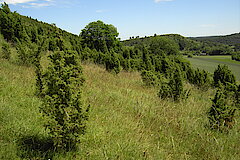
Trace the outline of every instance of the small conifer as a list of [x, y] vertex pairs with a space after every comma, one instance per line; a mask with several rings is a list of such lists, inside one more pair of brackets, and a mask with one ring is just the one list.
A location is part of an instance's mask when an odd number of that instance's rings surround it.
[[212, 99], [212, 105], [208, 113], [208, 115], [210, 126], [212, 129], [216, 129], [220, 131], [223, 131], [229, 128], [232, 128], [234, 124], [234, 120], [236, 108], [234, 102], [233, 104], [232, 97], [228, 95], [232, 93], [230, 93], [224, 89], [224, 86], [220, 86], [217, 91], [214, 97], [214, 99]]
[[44, 99], [43, 97], [44, 104], [41, 111], [47, 120], [46, 127], [49, 131], [53, 139], [54, 143], [57, 148], [71, 149], [75, 147], [79, 140], [80, 135], [85, 133], [87, 116], [88, 109], [84, 110], [82, 106], [81, 97], [82, 92], [81, 88], [84, 82], [83, 74], [82, 69], [79, 63], [78, 54], [72, 51], [65, 52], [61, 51], [58, 51], [49, 56], [51, 61], [50, 65], [44, 74], [43, 83], [44, 81]]

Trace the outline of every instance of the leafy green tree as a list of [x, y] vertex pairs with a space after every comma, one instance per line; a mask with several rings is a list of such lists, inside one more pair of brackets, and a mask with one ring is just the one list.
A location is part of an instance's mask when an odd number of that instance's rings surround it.
[[119, 34], [117, 31], [116, 27], [115, 27], [112, 25], [106, 24], [99, 20], [98, 21], [89, 23], [82, 31], [80, 34], [83, 43], [88, 45], [87, 46], [91, 49], [95, 49], [99, 51], [106, 52], [106, 50], [109, 50], [116, 47], [118, 43], [120, 43], [118, 39], [117, 38]]
[[177, 55], [179, 52], [179, 46], [172, 40], [168, 38], [164, 37], [157, 37], [153, 38], [150, 44], [150, 48], [149, 49], [151, 52], [152, 53], [156, 55]]
[[217, 69], [214, 71], [214, 75], [213, 77], [214, 81], [214, 85], [217, 86], [219, 86], [219, 83], [223, 83], [221, 84], [226, 85], [227, 82], [234, 84], [236, 84], [236, 80], [234, 75], [228, 67], [227, 65], [218, 65]]
[[83, 76], [82, 69], [79, 63], [79, 59], [77, 53], [70, 51], [65, 52], [61, 51], [58, 51], [49, 56], [51, 62], [47, 70], [45, 71], [43, 80], [44, 84], [44, 99], [43, 97], [44, 104], [41, 110], [47, 121], [46, 128], [49, 129], [50, 135], [52, 136], [54, 143], [57, 148], [70, 149], [74, 148], [79, 141], [80, 135], [85, 133], [86, 126], [86, 122], [88, 118], [87, 114], [88, 110], [84, 110], [81, 100], [81, 93], [82, 95], [81, 87], [83, 86], [84, 80]]

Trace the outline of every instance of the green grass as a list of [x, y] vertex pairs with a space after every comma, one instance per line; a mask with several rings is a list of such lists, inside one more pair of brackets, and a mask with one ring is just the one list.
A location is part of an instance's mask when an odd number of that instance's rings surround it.
[[191, 63], [193, 67], [203, 69], [209, 71], [211, 73], [213, 73], [219, 64], [224, 64], [228, 65], [228, 66], [232, 71], [234, 75], [235, 75], [237, 80], [240, 81], [240, 62], [232, 60], [231, 61], [231, 56], [195, 56], [192, 58], [187, 58]]
[[[141, 80], [140, 74], [136, 72], [122, 72], [118, 75], [114, 75], [107, 72], [103, 68], [90, 64], [83, 65], [86, 81], [83, 91], [83, 97], [84, 105], [91, 104], [90, 117], [86, 134], [81, 138], [81, 142], [77, 151], [64, 154], [62, 153], [55, 153], [52, 149], [47, 150], [37, 147], [38, 145], [42, 146], [50, 144], [47, 140], [48, 136], [43, 127], [43, 119], [38, 109], [41, 105], [41, 101], [34, 96], [34, 70], [31, 68], [15, 65], [5, 60], [0, 59], [0, 159], [42, 159], [46, 158], [59, 159], [88, 159], [92, 160], [99, 159], [186, 159], [239, 159], [240, 153], [240, 127], [238, 123], [228, 134], [215, 132], [207, 128], [207, 118], [206, 113], [211, 105], [210, 97], [213, 97], [215, 91], [211, 90], [204, 92], [193, 88], [189, 85], [185, 86], [192, 89], [192, 94], [186, 102], [175, 103], [170, 101], [160, 100], [156, 94], [158, 89], [144, 87]], [[236, 119], [239, 123], [240, 118]]]
[[0, 135], [0, 159], [18, 159], [18, 148], [17, 144], [20, 139], [26, 136], [34, 135], [38, 135], [42, 136], [46, 134], [42, 126], [42, 119], [38, 111], [38, 108], [42, 103], [33, 95], [34, 91], [34, 74], [31, 68], [17, 66], [12, 64], [5, 60], [0, 60]]

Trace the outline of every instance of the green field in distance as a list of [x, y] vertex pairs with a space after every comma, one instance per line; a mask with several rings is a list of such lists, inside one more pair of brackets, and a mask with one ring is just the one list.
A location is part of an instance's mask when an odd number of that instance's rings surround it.
[[185, 57], [188, 61], [189, 60], [193, 67], [196, 68], [203, 69], [210, 72], [211, 73], [213, 73], [216, 68], [217, 68], [218, 64], [224, 64], [228, 65], [228, 66], [232, 71], [236, 77], [236, 80], [239, 81], [240, 81], [240, 62], [232, 60], [231, 61], [231, 56], [194, 56], [193, 58], [189, 58]]

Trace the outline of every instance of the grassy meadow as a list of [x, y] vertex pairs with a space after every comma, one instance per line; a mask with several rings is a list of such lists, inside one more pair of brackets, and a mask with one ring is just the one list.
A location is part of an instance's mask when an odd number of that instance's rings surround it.
[[231, 56], [195, 56], [192, 58], [187, 58], [191, 63], [193, 67], [203, 69], [209, 71], [211, 73], [213, 73], [216, 68], [217, 68], [218, 64], [225, 64], [229, 66], [229, 67], [232, 71], [236, 77], [237, 80], [240, 81], [240, 62], [233, 60], [231, 60]]
[[[52, 145], [47, 133], [44, 129], [43, 124], [44, 120], [39, 112], [41, 102], [38, 98], [34, 96], [35, 86], [34, 69], [30, 67], [18, 66], [6, 60], [0, 59], [0, 159], [55, 159], [60, 160], [71, 159], [85, 159], [89, 160], [102, 159], [119, 159], [121, 160], [136, 159], [208, 159], [212, 160], [216, 159], [239, 159], [240, 155], [240, 126], [236, 125], [229, 133], [221, 133], [210, 130], [207, 126], [208, 122], [206, 113], [211, 105], [210, 97], [214, 96], [214, 90], [210, 90], [205, 92], [196, 89], [187, 83], [185, 87], [191, 89], [191, 95], [188, 100], [177, 103], [166, 100], [162, 100], [157, 97], [157, 88], [148, 88], [143, 85], [139, 72], [122, 72], [117, 75], [109, 73], [104, 69], [98, 66], [91, 64], [85, 64], [83, 65], [86, 82], [83, 89], [83, 101], [85, 106], [91, 104], [90, 115], [87, 131], [85, 135], [81, 137], [81, 142], [76, 152], [60, 153], [54, 151], [51, 146]], [[240, 121], [239, 117], [236, 121]]]

